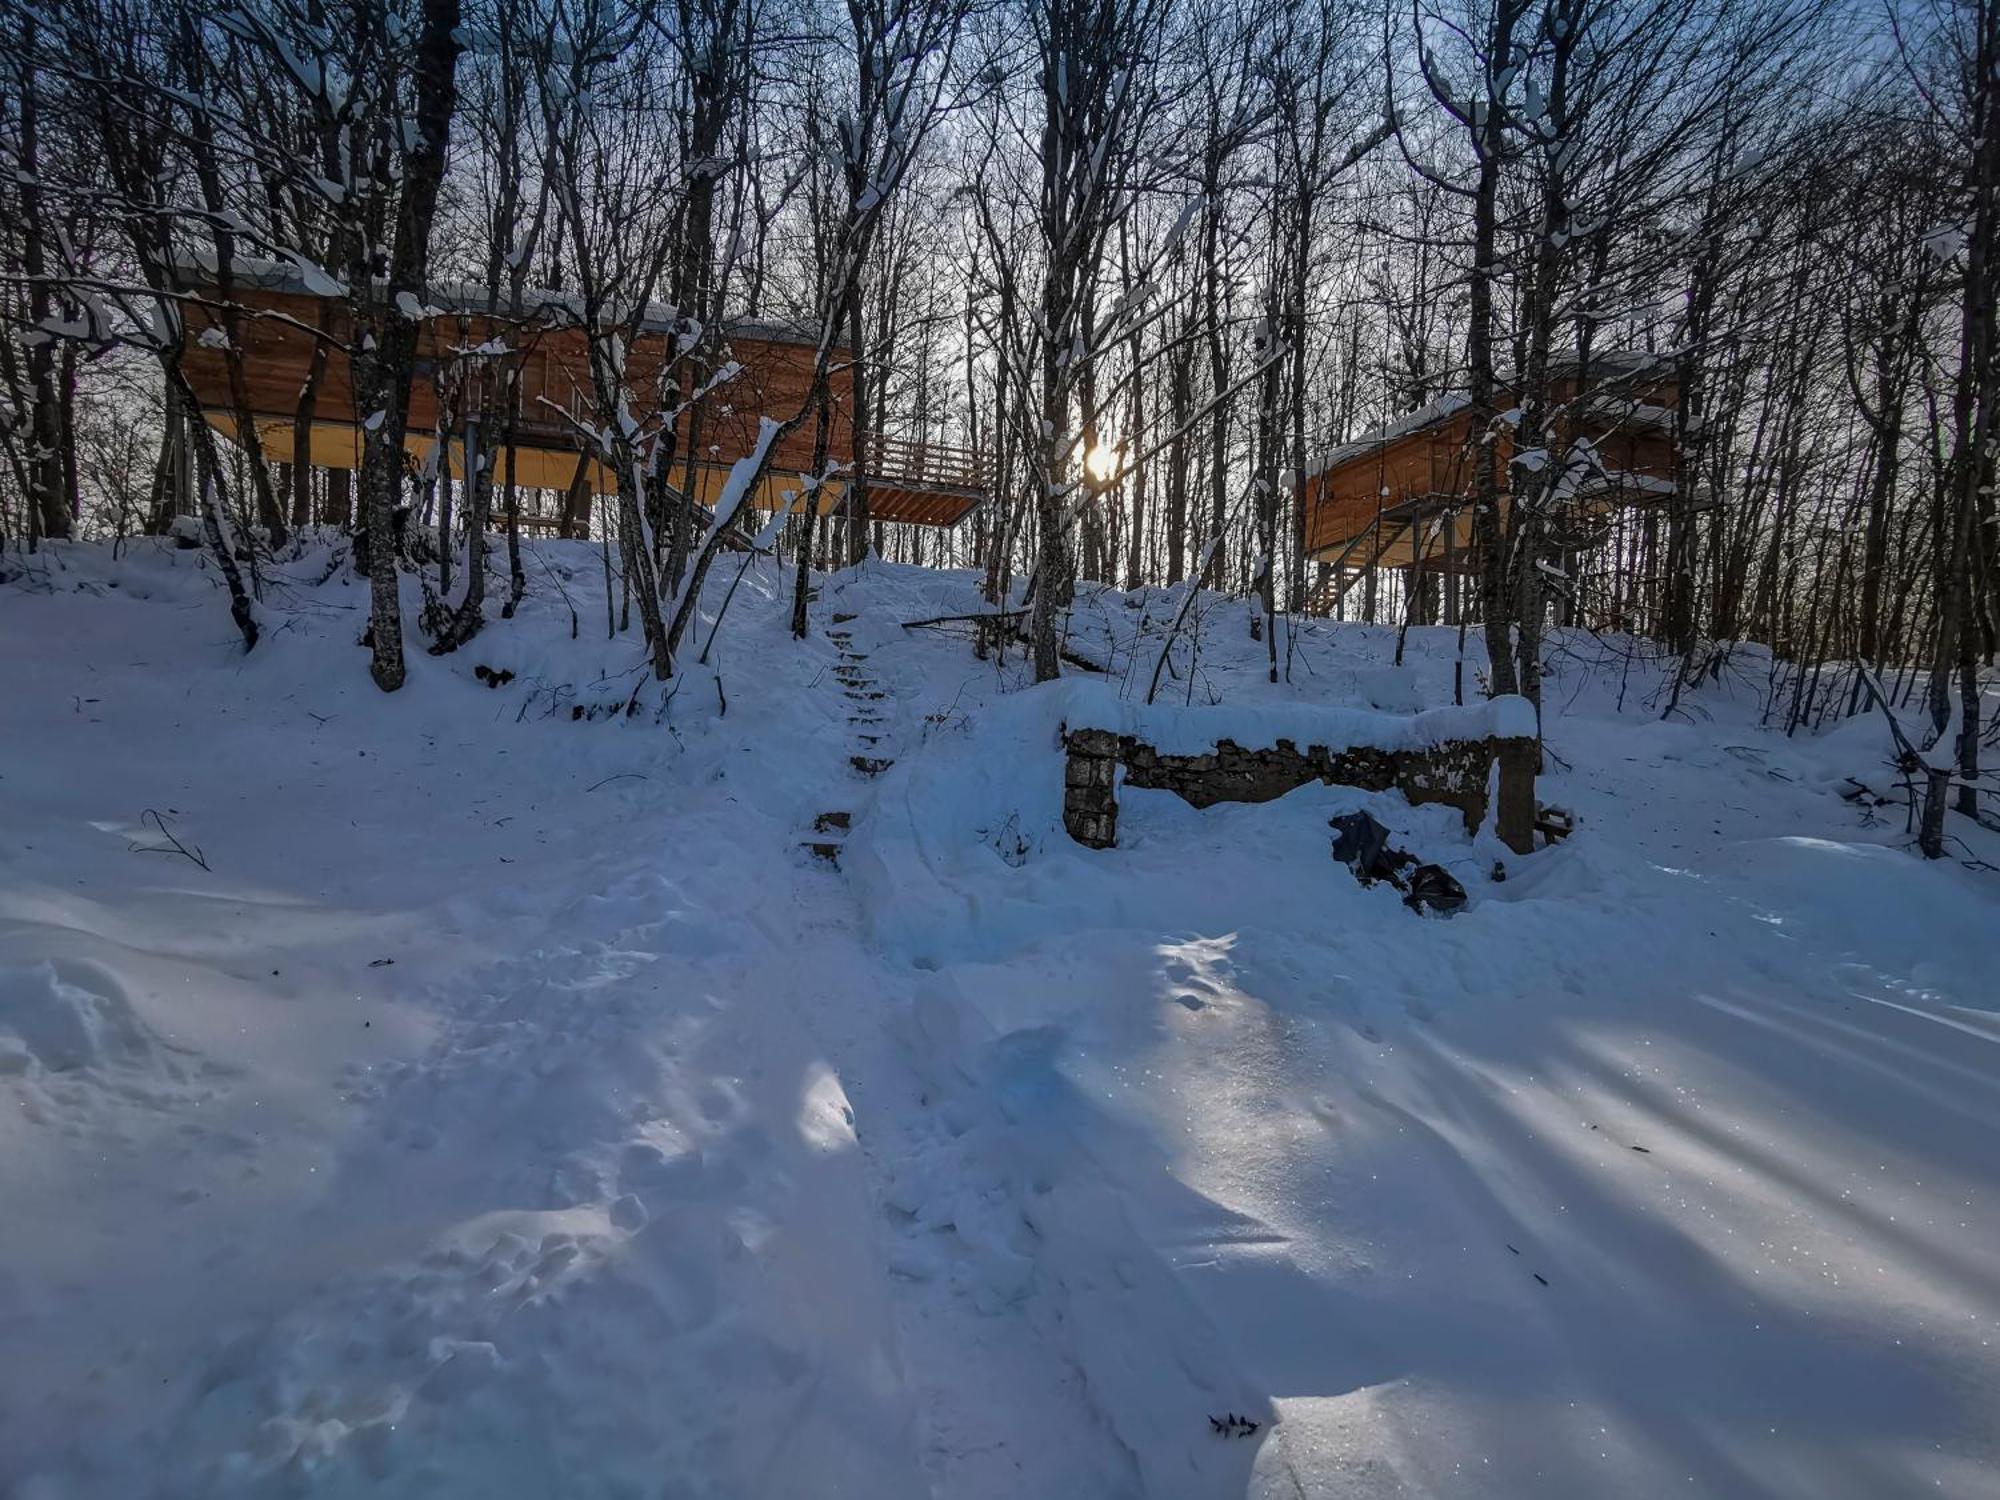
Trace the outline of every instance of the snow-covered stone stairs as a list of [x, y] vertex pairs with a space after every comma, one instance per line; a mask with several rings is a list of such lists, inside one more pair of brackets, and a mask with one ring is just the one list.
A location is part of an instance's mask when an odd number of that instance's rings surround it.
[[804, 844], [812, 854], [838, 867], [839, 856], [851, 824], [851, 813], [846, 811], [828, 811], [815, 816], [812, 835]]
[[[847, 760], [851, 771], [868, 779], [879, 775], [896, 763], [888, 747], [887, 721], [877, 705], [887, 693], [867, 664], [869, 655], [854, 648], [852, 632], [841, 627], [854, 617], [836, 614], [828, 636], [839, 654], [833, 674], [848, 702]], [[854, 818], [851, 808], [821, 812], [814, 820], [812, 832], [803, 844], [813, 855], [839, 868], [839, 857]]]

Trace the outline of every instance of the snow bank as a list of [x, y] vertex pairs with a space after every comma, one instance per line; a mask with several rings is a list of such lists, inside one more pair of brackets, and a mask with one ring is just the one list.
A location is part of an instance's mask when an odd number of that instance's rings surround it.
[[[962, 705], [929, 730], [921, 754], [903, 761], [882, 780], [879, 817], [865, 825], [850, 846], [846, 866], [867, 891], [866, 908], [878, 939], [898, 950], [948, 952], [952, 933], [980, 943], [1013, 928], [1022, 905], [1064, 901], [1061, 886], [1088, 856], [1063, 829], [1064, 731], [1090, 727], [1133, 736], [1171, 755], [1201, 755], [1226, 738], [1247, 747], [1269, 747], [1282, 738], [1303, 745], [1420, 750], [1460, 740], [1534, 733], [1532, 707], [1519, 697], [1399, 715], [1352, 707], [1301, 703], [1197, 706], [1131, 704], [1096, 677], [1071, 677]], [[1480, 873], [1510, 853], [1484, 833], [1474, 846], [1452, 831], [1459, 815], [1439, 807], [1415, 822], [1402, 796], [1338, 798], [1341, 810], [1365, 805], [1393, 829], [1422, 826], [1430, 859], [1484, 858]], [[995, 866], [1014, 868], [1004, 908], [984, 893], [986, 878]], [[1137, 805], [1158, 794], [1126, 789], [1120, 804]], [[1285, 798], [1279, 816], [1300, 819], [1302, 803]], [[1316, 837], [1323, 832], [1324, 815], [1312, 825]]]
[[1224, 1330], [1198, 1306], [1142, 1227], [1179, 1191], [1169, 1178], [1135, 1184], [1128, 1167], [1152, 1154], [1148, 1143], [1124, 1130], [1064, 1069], [1070, 1039], [1060, 1025], [1029, 1025], [1001, 1033], [945, 974], [921, 983], [898, 1030], [926, 1084], [926, 1103], [946, 1125], [922, 1154], [899, 1163], [892, 1201], [899, 1212], [956, 1240], [958, 1288], [988, 1314], [999, 1315], [1037, 1290], [1064, 1322], [1063, 1336], [1082, 1370], [1089, 1402], [1130, 1454], [1142, 1479], [1141, 1493], [1159, 1500], [1197, 1500], [1243, 1493], [1256, 1448], [1217, 1438], [1208, 1418], [1232, 1413], [1269, 1427], [1272, 1404], [1238, 1367]]
[[54, 964], [44, 961], [36, 964], [0, 966], [0, 1073], [61, 1073], [110, 1066], [143, 1068], [158, 1057], [157, 1044], [111, 976], [100, 973], [93, 985], [71, 983], [60, 976]]
[[1099, 678], [1074, 676], [1029, 691], [1048, 702], [1045, 711], [1070, 729], [1093, 728], [1133, 737], [1166, 755], [1199, 755], [1213, 750], [1219, 741], [1229, 740], [1245, 748], [1270, 748], [1283, 739], [1300, 748], [1320, 746], [1335, 750], [1364, 747], [1395, 751], [1432, 749], [1444, 744], [1497, 737], [1533, 737], [1537, 731], [1533, 707], [1522, 697], [1508, 696], [1468, 705], [1433, 708], [1405, 715], [1315, 704], [1182, 706], [1168, 703], [1145, 704], [1126, 700]]
[[[1898, 809], [1843, 802], [1844, 776], [1887, 778], [1879, 723], [1791, 739], [1761, 729], [1756, 680], [1698, 684], [1663, 723], [1662, 671], [1625, 641], [1552, 640], [1545, 794], [1580, 817], [1562, 847], [1516, 859], [1444, 808], [1334, 785], [1199, 811], [1166, 791], [1126, 790], [1115, 856], [1079, 848], [1061, 831], [1061, 725], [1092, 721], [1186, 753], [1228, 739], [1402, 743], [1527, 728], [1511, 703], [1395, 720], [1476, 681], [1478, 637], [1380, 628], [1299, 621], [1274, 685], [1244, 604], [1203, 596], [1173, 656], [1174, 690], [1215, 707], [1134, 710], [1109, 684], [1151, 668], [1167, 596], [1082, 588], [1073, 641], [1110, 673], [1023, 692], [1019, 651], [976, 660], [962, 638], [900, 624], [977, 608], [975, 578], [873, 564], [822, 579], [811, 640], [789, 638], [787, 574], [753, 560], [706, 669], [656, 688], [633, 635], [607, 636], [601, 558], [584, 543], [530, 542], [523, 610], [384, 698], [357, 647], [367, 592], [319, 541], [265, 576], [266, 642], [243, 657], [204, 555], [149, 542], [6, 556], [0, 629], [37, 647], [0, 657], [0, 1364], [0, 1491], [11, 1495], [868, 1496], [1434, 1497], [1984, 1494], [1996, 1469], [2000, 1244], [1991, 871], [1910, 857]], [[1328, 817], [1361, 807], [1468, 887], [1462, 915], [1425, 920], [1330, 859]], [[800, 852], [818, 814], [852, 815], [840, 872]], [[141, 853], [152, 809], [207, 858]], [[894, 768], [867, 779], [848, 760], [863, 732]], [[1955, 816], [1969, 853], [2000, 864], [2000, 840]], [[1211, 1425], [1230, 1413], [1263, 1424], [1245, 1441]]]

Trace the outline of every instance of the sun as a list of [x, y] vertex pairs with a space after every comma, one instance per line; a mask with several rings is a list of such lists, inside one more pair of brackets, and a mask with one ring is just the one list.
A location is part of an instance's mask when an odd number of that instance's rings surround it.
[[1090, 476], [1100, 483], [1107, 482], [1117, 474], [1121, 466], [1121, 456], [1116, 445], [1108, 442], [1100, 442], [1091, 448], [1085, 457], [1085, 467]]

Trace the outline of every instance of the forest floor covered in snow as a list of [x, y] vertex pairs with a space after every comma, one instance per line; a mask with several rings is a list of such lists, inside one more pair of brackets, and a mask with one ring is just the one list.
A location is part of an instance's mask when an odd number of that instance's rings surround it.
[[[1851, 801], [1849, 777], [1895, 795], [1879, 714], [1791, 740], [1758, 725], [1769, 661], [1746, 649], [1662, 720], [1661, 669], [1616, 641], [1560, 637], [1551, 660], [1542, 799], [1577, 814], [1568, 841], [1519, 858], [1441, 809], [1330, 786], [1200, 812], [1161, 792], [1122, 792], [1119, 848], [1090, 852], [1064, 836], [1052, 696], [925, 619], [978, 608], [972, 577], [872, 564], [823, 579], [803, 643], [774, 564], [749, 569], [704, 665], [652, 684], [633, 635], [607, 639], [602, 561], [587, 544], [533, 545], [524, 608], [384, 697], [366, 676], [364, 587], [319, 543], [266, 577], [265, 642], [244, 657], [202, 555], [152, 543], [56, 548], [0, 583], [0, 1495], [23, 1500], [159, 1496], [741, 1497], [1852, 1496], [2000, 1496], [2000, 873], [2000, 841], [1958, 822], [1959, 860], [1922, 863], [1894, 806]], [[1290, 683], [1271, 686], [1243, 603], [1206, 599], [1166, 689], [1181, 702], [1411, 709], [1451, 701], [1456, 632], [1382, 629], [1315, 621], [1289, 642]], [[1331, 859], [1328, 818], [1361, 807], [1468, 887], [1465, 912], [1422, 918]], [[1173, 596], [1083, 589], [1070, 645], [1140, 696]]]

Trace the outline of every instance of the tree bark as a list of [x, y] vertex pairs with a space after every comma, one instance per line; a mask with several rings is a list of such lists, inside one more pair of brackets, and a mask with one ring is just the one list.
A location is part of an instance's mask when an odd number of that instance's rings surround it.
[[351, 246], [350, 281], [357, 308], [352, 378], [356, 411], [363, 421], [363, 452], [358, 484], [361, 509], [369, 534], [371, 676], [381, 691], [396, 691], [405, 680], [399, 588], [397, 507], [401, 498], [406, 423], [419, 327], [397, 303], [402, 292], [421, 301], [433, 220], [445, 165], [450, 122], [457, 101], [456, 66], [461, 50], [459, 0], [423, 0], [415, 58], [415, 140], [405, 156], [384, 306], [370, 299], [371, 268], [365, 244]]

